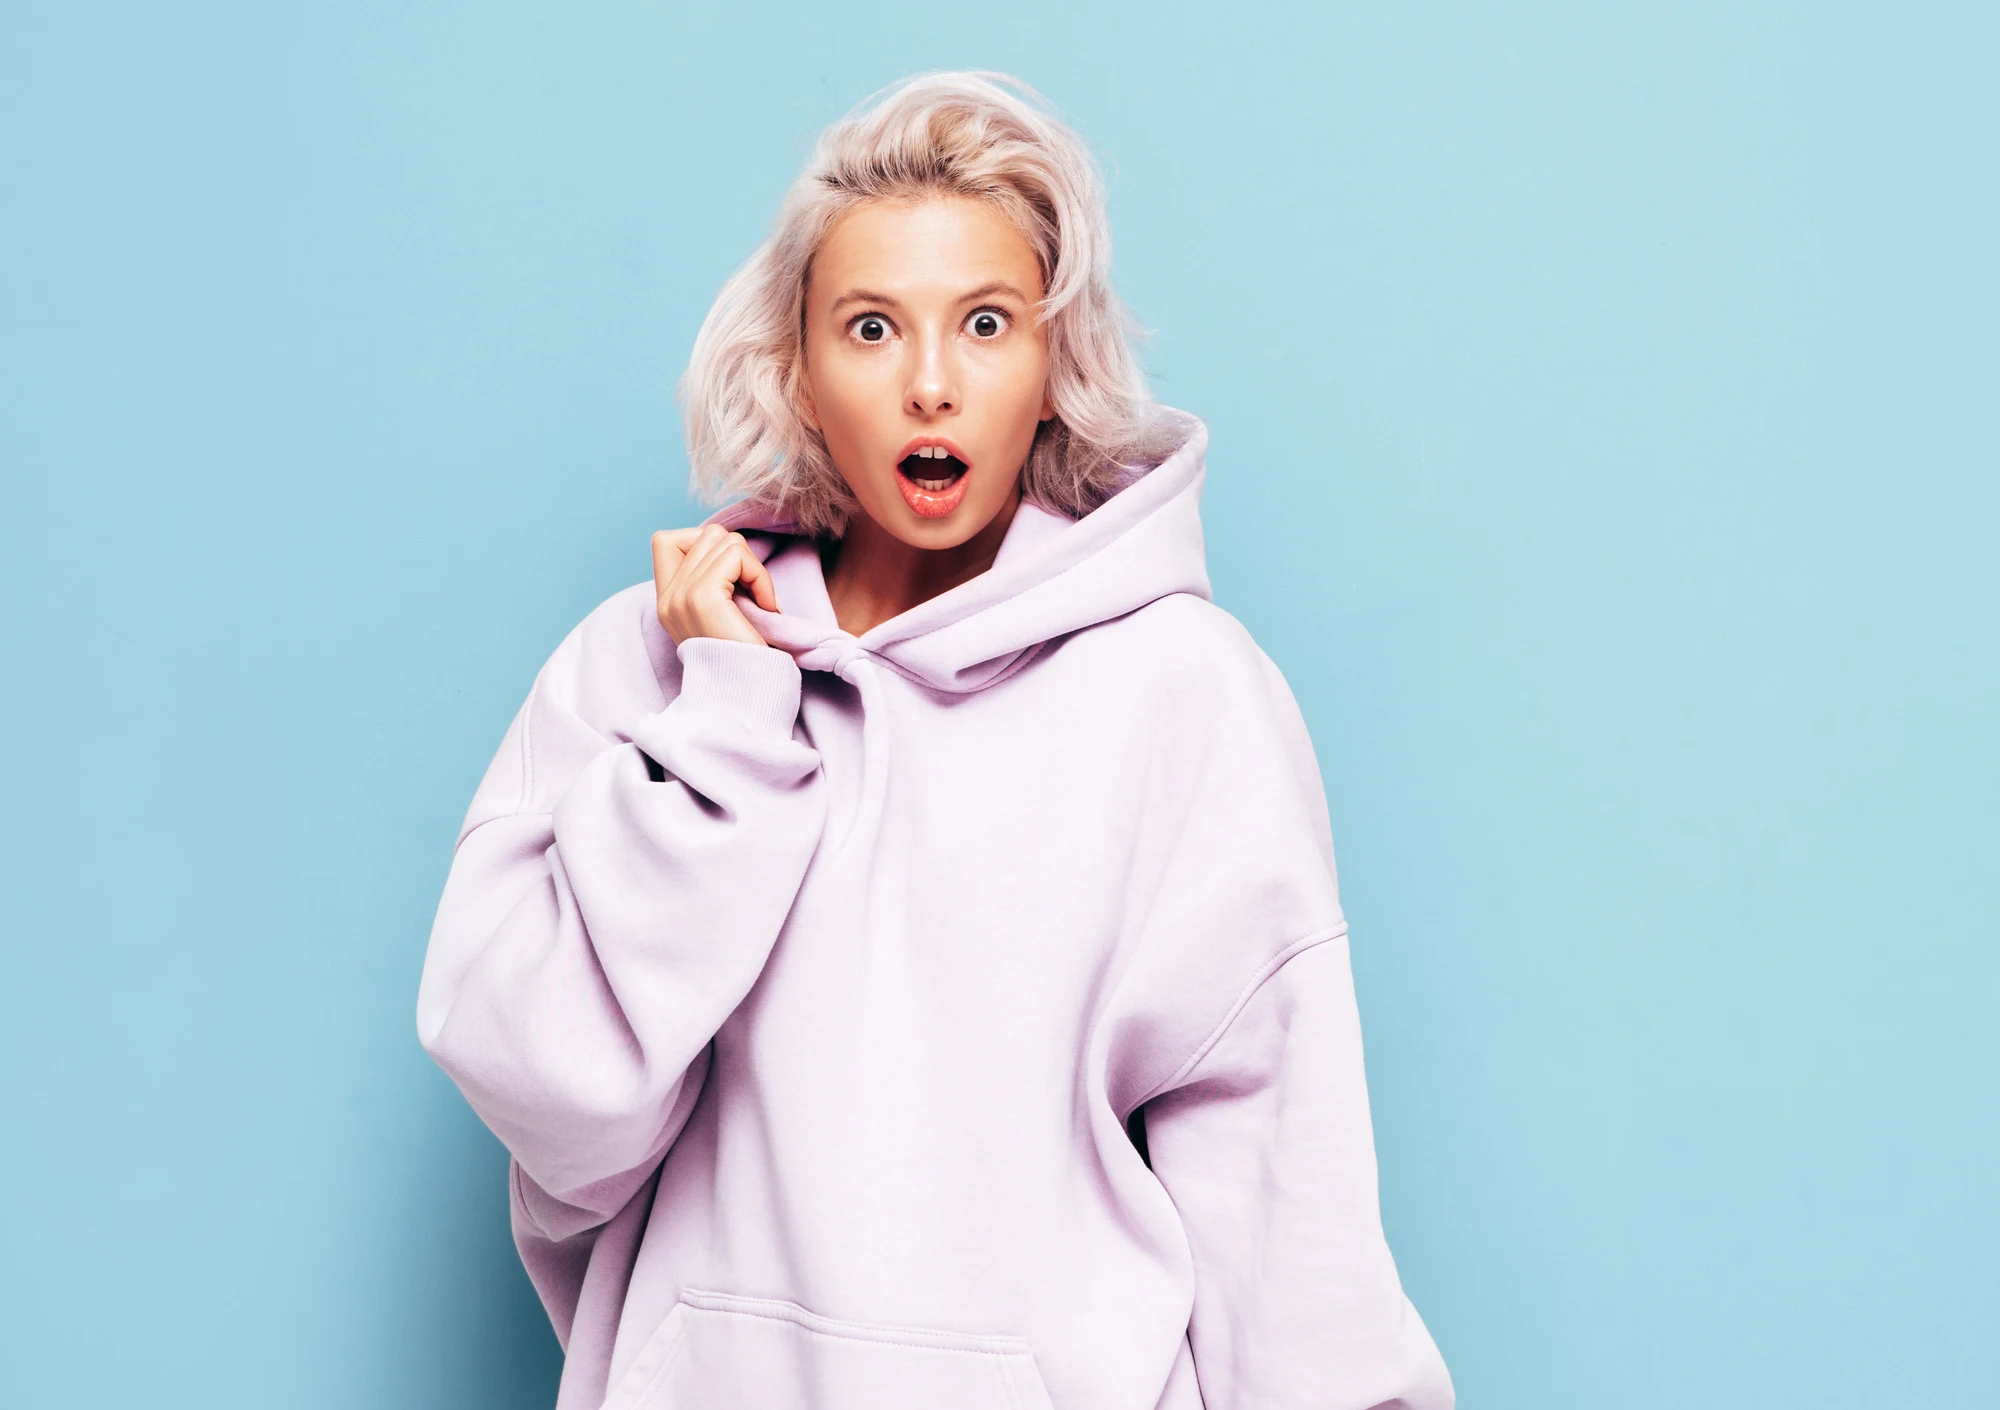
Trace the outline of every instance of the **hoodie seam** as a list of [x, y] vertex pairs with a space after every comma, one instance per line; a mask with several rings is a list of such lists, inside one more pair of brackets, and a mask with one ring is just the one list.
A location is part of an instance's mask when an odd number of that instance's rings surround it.
[[553, 1242], [553, 1237], [529, 1207], [522, 1185], [524, 1174], [519, 1160], [510, 1161], [510, 1178], [511, 1192], [518, 1208], [526, 1222], [540, 1238]]
[[528, 812], [533, 795], [534, 757], [531, 743], [535, 710], [543, 678], [538, 672], [523, 709], [521, 737], [521, 766], [522, 782], [520, 796], [514, 810], [516, 814]]
[[1308, 950], [1343, 937], [1348, 933], [1348, 923], [1344, 920], [1327, 929], [1310, 934], [1287, 945], [1266, 961], [1243, 987], [1230, 1007], [1221, 1019], [1170, 1074], [1147, 1090], [1130, 1108], [1135, 1111], [1157, 1096], [1178, 1086], [1191, 1074], [1217, 1045], [1263, 985], [1294, 958]]

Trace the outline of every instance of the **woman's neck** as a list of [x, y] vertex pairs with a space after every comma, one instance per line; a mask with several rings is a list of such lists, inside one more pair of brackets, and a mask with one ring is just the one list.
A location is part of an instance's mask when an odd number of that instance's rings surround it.
[[856, 636], [985, 572], [992, 565], [1020, 502], [1018, 491], [991, 521], [964, 543], [948, 549], [924, 549], [911, 546], [882, 529], [857, 507], [842, 538], [823, 549], [827, 591], [840, 629]]

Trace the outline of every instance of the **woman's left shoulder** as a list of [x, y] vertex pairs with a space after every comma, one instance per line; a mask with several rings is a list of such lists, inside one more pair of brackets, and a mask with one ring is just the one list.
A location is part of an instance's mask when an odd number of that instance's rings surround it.
[[1116, 656], [1143, 688], [1178, 699], [1243, 704], [1261, 702], [1292, 710], [1291, 693], [1280, 670], [1237, 619], [1208, 599], [1189, 593], [1174, 593], [1100, 627], [1102, 649]]

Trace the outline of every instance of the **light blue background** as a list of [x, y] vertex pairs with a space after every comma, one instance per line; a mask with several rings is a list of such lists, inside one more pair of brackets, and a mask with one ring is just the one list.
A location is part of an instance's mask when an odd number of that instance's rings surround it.
[[590, 605], [647, 573], [646, 533], [690, 520], [671, 386], [714, 289], [760, 236], [812, 130], [879, 85], [922, 67], [982, 64], [1026, 75], [1100, 145], [1112, 173], [1119, 271], [1162, 395], [1211, 421], [1209, 528], [1216, 589], [1288, 672], [1319, 742], [1353, 919], [1390, 1237], [1470, 1408], [1991, 1406], [2000, 1374], [1996, 1121], [1996, 471], [1996, 40], [1993, 7], [1316, 5], [943, 6], [99, 5], [14, 2], [0, 13], [0, 407], [7, 662], [0, 1403], [8, 1407], [546, 1407], [557, 1355], [506, 1239], [501, 1152], [416, 1047], [411, 1011], [423, 944], [459, 814], [536, 666]]

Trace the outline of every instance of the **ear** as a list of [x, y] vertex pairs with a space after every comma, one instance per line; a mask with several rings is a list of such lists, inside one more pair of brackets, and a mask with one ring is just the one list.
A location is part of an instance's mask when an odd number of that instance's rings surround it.
[[1055, 411], [1052, 400], [1045, 386], [1044, 398], [1037, 418], [1044, 423], [1055, 418]]

